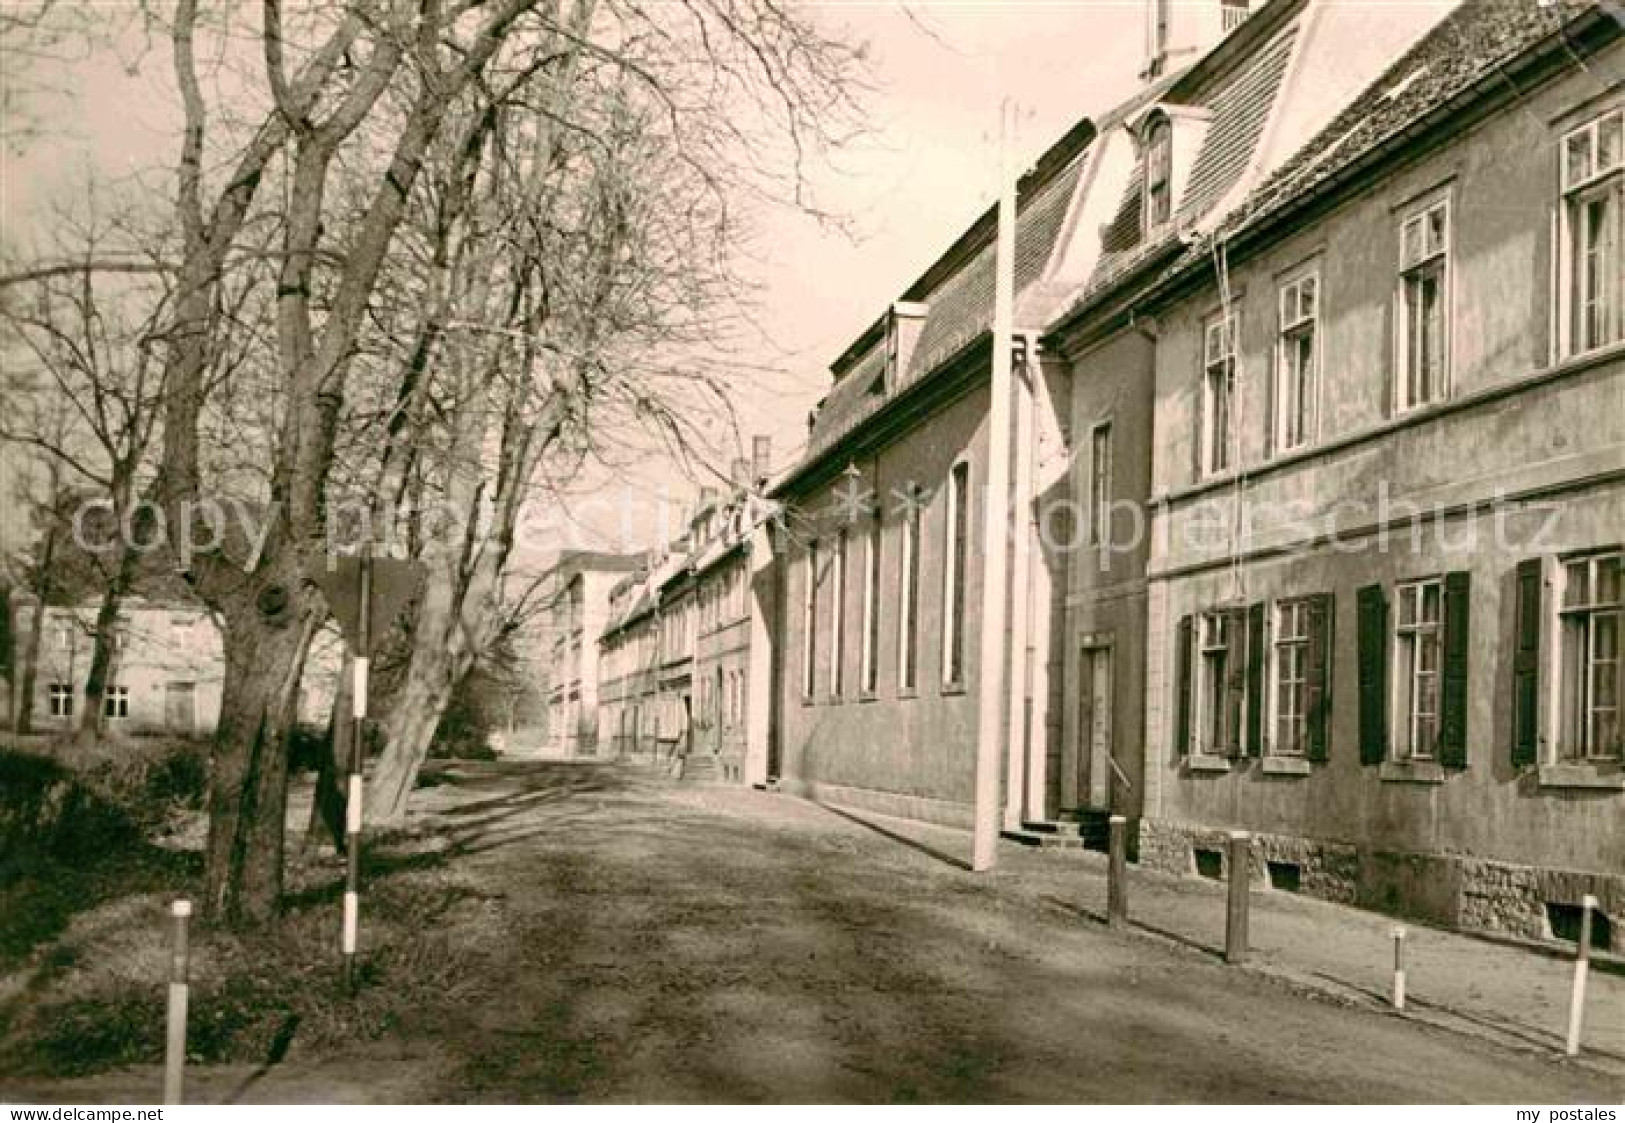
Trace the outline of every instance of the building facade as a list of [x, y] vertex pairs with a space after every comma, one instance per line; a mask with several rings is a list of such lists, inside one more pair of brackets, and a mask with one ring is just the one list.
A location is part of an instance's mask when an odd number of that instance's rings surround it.
[[1157, 320], [1144, 856], [1180, 871], [1217, 858], [1223, 830], [1257, 831], [1254, 874], [1286, 887], [1449, 924], [1541, 937], [1563, 929], [1588, 892], [1616, 915], [1625, 907], [1625, 773], [1621, 759], [1621, 542], [1625, 537], [1625, 48], [1619, 22], [1596, 8], [1471, 4], [1447, 20], [1258, 192], [1200, 251], [1187, 254], [1144, 301]]
[[[119, 607], [112, 659], [103, 701], [107, 734], [170, 734], [187, 738], [212, 734], [219, 717], [223, 669], [221, 634], [211, 615], [196, 605], [129, 598]], [[14, 698], [13, 705], [31, 704], [33, 728], [41, 732], [76, 730], [83, 724], [86, 686], [94, 645], [98, 604], [41, 607], [31, 596], [12, 594], [10, 632], [14, 662], [20, 663], [35, 628], [42, 628], [32, 699]]]
[[550, 754], [573, 756], [597, 756], [601, 738], [599, 706], [600, 668], [600, 637], [610, 617], [610, 591], [623, 576], [637, 567], [642, 557], [587, 551], [570, 551], [561, 555], [552, 572], [555, 588], [550, 607], [552, 656], [548, 676], [547, 743]]

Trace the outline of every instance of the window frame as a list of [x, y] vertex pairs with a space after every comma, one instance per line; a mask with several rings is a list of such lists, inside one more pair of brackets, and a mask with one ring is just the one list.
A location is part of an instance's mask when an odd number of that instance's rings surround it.
[[900, 524], [901, 546], [899, 553], [899, 592], [902, 600], [899, 622], [898, 678], [900, 694], [910, 694], [918, 690], [920, 561], [919, 550], [923, 525], [923, 499], [918, 484], [908, 484], [907, 499]]
[[[1395, 374], [1392, 396], [1395, 414], [1402, 414], [1448, 401], [1450, 395], [1455, 317], [1453, 311], [1454, 210], [1450, 190], [1441, 188], [1403, 207], [1397, 224], [1398, 264], [1395, 300]], [[1437, 276], [1437, 303], [1440, 319], [1437, 371], [1425, 398], [1415, 395], [1412, 343], [1417, 327], [1412, 321], [1410, 292], [1413, 281], [1419, 284], [1432, 274]], [[1430, 245], [1428, 218], [1436, 212], [1443, 213], [1443, 231], [1437, 246]], [[1409, 250], [1409, 230], [1416, 225], [1421, 239], [1420, 254], [1413, 258]]]
[[[1194, 750], [1198, 755], [1237, 758], [1246, 754], [1247, 712], [1247, 611], [1246, 607], [1211, 607], [1194, 614], [1192, 705]], [[1233, 712], [1224, 716], [1234, 720], [1225, 731], [1228, 735], [1227, 743], [1219, 743], [1215, 702], [1229, 709], [1232, 695], [1236, 697]], [[1210, 681], [1210, 657], [1221, 651], [1224, 657], [1223, 669], [1216, 688]], [[1223, 642], [1210, 642], [1210, 627], [1221, 622], [1223, 626]]]
[[103, 717], [114, 720], [128, 719], [129, 715], [130, 691], [128, 686], [120, 684], [104, 686], [103, 703]]
[[75, 691], [71, 683], [52, 682], [47, 685], [48, 715], [53, 718], [70, 718], [74, 716]]
[[[1266, 708], [1267, 730], [1263, 747], [1266, 755], [1296, 759], [1308, 759], [1310, 754], [1311, 647], [1315, 640], [1311, 625], [1314, 596], [1292, 596], [1278, 599], [1271, 605], [1268, 642], [1269, 658]], [[1296, 740], [1290, 744], [1282, 734], [1282, 687], [1287, 683], [1283, 671], [1283, 655], [1289, 653], [1296, 657], [1296, 677], [1290, 680], [1297, 688], [1293, 718]], [[1289, 615], [1300, 628], [1296, 631], [1288, 630], [1287, 621]]]
[[[1323, 304], [1323, 290], [1319, 266], [1315, 264], [1298, 270], [1284, 278], [1278, 286], [1276, 307], [1277, 327], [1274, 370], [1275, 382], [1270, 422], [1273, 450], [1283, 454], [1318, 442], [1321, 416], [1322, 358], [1322, 333], [1320, 329], [1320, 315]], [[1299, 426], [1296, 439], [1290, 439], [1288, 397], [1285, 392], [1294, 370], [1288, 357], [1301, 353], [1296, 346], [1305, 335], [1309, 341], [1307, 393], [1300, 392], [1297, 398]], [[1307, 314], [1304, 308], [1306, 286], [1309, 292]], [[1288, 310], [1289, 296], [1293, 307]]]
[[860, 696], [873, 697], [877, 691], [879, 658], [880, 622], [879, 588], [881, 572], [882, 521], [878, 510], [871, 520], [865, 539], [863, 591], [862, 632], [860, 642], [860, 664], [859, 687]]
[[[1620, 722], [1625, 684], [1625, 589], [1625, 549], [1615, 546], [1559, 557], [1555, 564], [1551, 616], [1553, 643], [1552, 735], [1549, 740], [1551, 763], [1573, 765], [1617, 764], [1625, 760], [1625, 723]], [[1595, 707], [1591, 705], [1596, 657], [1596, 617], [1612, 614], [1614, 622], [1613, 658], [1615, 680], [1613, 713], [1618, 741], [1611, 752], [1593, 751]], [[1596, 600], [1598, 563], [1610, 561], [1615, 563], [1615, 595], [1613, 601]], [[1582, 565], [1587, 569], [1588, 600], [1580, 604], [1568, 604], [1573, 567]], [[1570, 659], [1572, 627], [1582, 618], [1585, 637], [1578, 683]], [[1571, 713], [1571, 702], [1578, 703], [1581, 712], [1578, 716]], [[1575, 737], [1574, 726], [1581, 725], [1580, 737]]]
[[[1445, 627], [1445, 578], [1442, 573], [1395, 582], [1394, 605], [1390, 624], [1391, 664], [1388, 759], [1400, 763], [1439, 763], [1444, 712], [1443, 701], [1446, 644]], [[1417, 749], [1417, 725], [1422, 716], [1415, 706], [1418, 679], [1430, 674], [1433, 680], [1432, 740], [1421, 753]], [[1432, 672], [1418, 670], [1419, 644], [1425, 638], [1431, 638], [1435, 655]], [[1430, 621], [1423, 618], [1429, 588], [1435, 590], [1436, 617]], [[1406, 597], [1415, 593], [1416, 619], [1409, 624], [1405, 622]]]
[[[1240, 326], [1240, 312], [1220, 310], [1203, 320], [1201, 381], [1199, 387], [1200, 401], [1199, 464], [1203, 478], [1219, 475], [1235, 468], [1238, 457], [1235, 410], [1238, 381], [1237, 339]], [[1217, 439], [1215, 430], [1217, 417], [1215, 383], [1221, 380], [1225, 383], [1225, 430], [1222, 445]], [[1223, 349], [1215, 353], [1214, 340], [1216, 330]]]
[[1173, 217], [1173, 124], [1164, 113], [1157, 112], [1145, 123], [1142, 144], [1141, 189], [1142, 201], [1142, 230], [1147, 234], [1167, 224]]
[[941, 686], [946, 691], [961, 691], [965, 685], [965, 649], [964, 640], [966, 604], [965, 572], [968, 567], [970, 528], [970, 463], [960, 458], [950, 467], [946, 489], [947, 496], [945, 531]]
[[1108, 544], [1110, 536], [1106, 534], [1110, 512], [1112, 477], [1112, 420], [1106, 419], [1091, 426], [1089, 445], [1088, 512], [1085, 545], [1104, 548]]
[[[1620, 280], [1621, 257], [1625, 257], [1625, 104], [1617, 104], [1593, 113], [1586, 121], [1564, 131], [1557, 145], [1558, 183], [1556, 264], [1558, 353], [1561, 358], [1578, 357], [1625, 342], [1625, 281]], [[1582, 322], [1582, 295], [1592, 274], [1584, 269], [1585, 256], [1578, 251], [1583, 235], [1576, 222], [1576, 213], [1599, 201], [1612, 205], [1612, 251], [1616, 257], [1612, 292], [1605, 295], [1610, 322], [1596, 339], [1582, 338], [1592, 325]], [[1604, 124], [1612, 122], [1616, 131], [1614, 162], [1605, 166], [1600, 163], [1601, 139]], [[1575, 178], [1570, 155], [1575, 140], [1583, 138], [1589, 142], [1586, 173]]]
[[816, 699], [818, 646], [817, 641], [818, 589], [820, 582], [818, 571], [819, 544], [817, 539], [811, 539], [808, 544], [805, 556], [803, 597], [802, 688], [803, 701], [808, 702]]

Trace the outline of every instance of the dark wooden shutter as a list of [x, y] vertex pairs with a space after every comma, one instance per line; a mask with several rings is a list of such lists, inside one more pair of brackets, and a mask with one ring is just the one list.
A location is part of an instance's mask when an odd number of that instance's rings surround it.
[[1246, 684], [1245, 705], [1246, 753], [1256, 757], [1262, 755], [1263, 723], [1263, 692], [1265, 649], [1265, 604], [1261, 602], [1249, 606], [1246, 612]]
[[1319, 594], [1310, 598], [1308, 604], [1308, 640], [1306, 678], [1307, 756], [1312, 762], [1327, 760], [1331, 707], [1330, 672], [1334, 626], [1334, 602], [1332, 594]]
[[1362, 765], [1379, 764], [1385, 759], [1387, 748], [1386, 706], [1387, 672], [1387, 600], [1381, 584], [1359, 588], [1357, 595], [1357, 640], [1360, 756]]
[[1205, 368], [1205, 353], [1206, 344], [1204, 331], [1192, 412], [1194, 421], [1192, 455], [1192, 482], [1199, 481], [1204, 476], [1203, 445], [1204, 405], [1206, 375]]
[[1538, 742], [1539, 669], [1541, 646], [1542, 602], [1542, 561], [1538, 557], [1520, 562], [1516, 569], [1513, 672], [1513, 722], [1511, 748], [1511, 761], [1515, 768], [1537, 764]]
[[1268, 460], [1274, 456], [1276, 436], [1275, 432], [1278, 386], [1281, 375], [1281, 350], [1278, 346], [1272, 349], [1271, 358], [1267, 366], [1265, 381], [1266, 382], [1265, 419], [1263, 439], [1264, 458]]
[[1453, 768], [1465, 768], [1467, 764], [1467, 686], [1469, 655], [1469, 616], [1470, 574], [1464, 570], [1446, 574], [1444, 582], [1443, 637], [1443, 671], [1441, 689], [1441, 716], [1438, 755], [1441, 764]]
[[1185, 615], [1178, 623], [1176, 637], [1176, 652], [1175, 745], [1179, 756], [1187, 755], [1190, 750], [1192, 698], [1193, 622], [1192, 615]]

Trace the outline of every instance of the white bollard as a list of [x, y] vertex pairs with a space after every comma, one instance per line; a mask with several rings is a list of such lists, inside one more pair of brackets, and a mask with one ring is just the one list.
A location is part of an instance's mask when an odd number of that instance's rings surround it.
[[177, 899], [171, 905], [172, 927], [171, 967], [168, 994], [166, 1053], [164, 1083], [164, 1104], [178, 1104], [182, 1102], [183, 1080], [187, 1036], [189, 955], [188, 922], [191, 912], [191, 902], [185, 899]]
[[1566, 1055], [1573, 1056], [1579, 1053], [1591, 942], [1592, 914], [1598, 907], [1597, 897], [1588, 894], [1583, 897], [1581, 921], [1572, 987], [1566, 1043]]
[[1393, 983], [1392, 988], [1392, 1003], [1394, 1008], [1401, 1011], [1405, 1008], [1406, 976], [1404, 964], [1404, 943], [1406, 936], [1406, 929], [1402, 926], [1396, 926], [1391, 931], [1394, 948]]

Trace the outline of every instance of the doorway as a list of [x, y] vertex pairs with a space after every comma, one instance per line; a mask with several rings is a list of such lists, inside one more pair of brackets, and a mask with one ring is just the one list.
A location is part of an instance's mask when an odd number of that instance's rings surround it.
[[1079, 669], [1079, 689], [1080, 709], [1077, 730], [1078, 743], [1075, 795], [1078, 807], [1095, 810], [1109, 810], [1111, 798], [1112, 704], [1112, 648], [1108, 645], [1088, 645], [1082, 648]]

